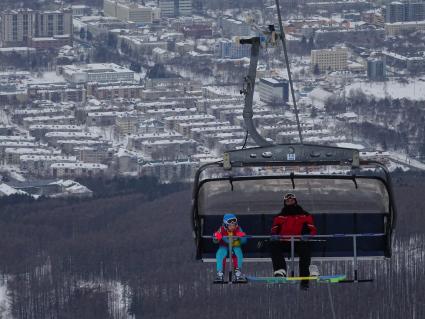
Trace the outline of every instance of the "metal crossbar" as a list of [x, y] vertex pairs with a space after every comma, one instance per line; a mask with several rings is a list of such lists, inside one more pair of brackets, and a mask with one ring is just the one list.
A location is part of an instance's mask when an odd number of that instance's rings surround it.
[[[243, 236], [243, 238], [264, 239], [274, 240], [278, 241], [284, 239], [289, 239], [291, 243], [291, 273], [294, 277], [295, 261], [295, 242], [304, 241], [318, 241], [325, 242], [327, 238], [344, 238], [351, 237], [353, 240], [353, 282], [364, 281], [358, 279], [358, 267], [357, 244], [357, 238], [362, 237], [380, 237], [385, 236], [385, 233], [364, 233], [360, 234], [339, 234], [317, 235], [247, 235]], [[232, 255], [233, 249], [232, 244], [234, 239], [241, 238], [240, 236], [223, 236], [223, 238], [228, 238], [229, 240], [228, 246], [229, 266], [229, 282], [231, 282], [232, 273], [233, 267]], [[202, 238], [207, 239], [213, 239], [215, 236], [202, 236]], [[371, 281], [369, 280], [363, 280], [366, 281]]]

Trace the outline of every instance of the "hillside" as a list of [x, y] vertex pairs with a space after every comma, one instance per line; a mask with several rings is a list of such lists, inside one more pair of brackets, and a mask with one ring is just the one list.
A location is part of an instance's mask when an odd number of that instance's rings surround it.
[[[190, 222], [190, 190], [185, 190], [149, 201], [143, 194], [131, 194], [80, 202], [60, 201], [45, 201], [3, 207], [0, 213], [0, 268], [8, 280], [8, 297], [14, 318], [132, 318], [127, 311], [137, 318], [213, 318], [227, 314], [235, 318], [332, 318], [328, 292], [326, 285], [312, 287], [308, 293], [299, 290], [297, 286], [258, 285], [220, 286], [210, 284], [214, 274], [214, 265], [195, 262]], [[395, 178], [399, 215], [394, 246], [394, 256], [391, 261], [362, 263], [361, 273], [375, 277], [374, 283], [333, 285], [331, 291], [337, 318], [425, 318], [425, 292], [424, 283], [425, 244], [424, 217], [425, 204], [422, 200], [425, 184], [423, 177], [411, 174]], [[270, 275], [272, 265], [266, 264], [246, 264], [245, 271], [252, 274]], [[349, 263], [319, 265], [323, 272], [351, 271]]]

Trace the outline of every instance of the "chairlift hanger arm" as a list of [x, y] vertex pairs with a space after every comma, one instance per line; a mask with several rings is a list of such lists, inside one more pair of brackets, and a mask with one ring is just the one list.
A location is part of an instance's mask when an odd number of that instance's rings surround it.
[[260, 49], [261, 41], [260, 37], [254, 37], [247, 39], [241, 39], [239, 44], [251, 44], [251, 53], [249, 69], [248, 74], [244, 80], [244, 88], [239, 92], [245, 95], [244, 104], [243, 116], [245, 125], [249, 135], [251, 136], [258, 146], [270, 146], [271, 144], [259, 134], [254, 124], [253, 119], [253, 99], [255, 84], [256, 75]]

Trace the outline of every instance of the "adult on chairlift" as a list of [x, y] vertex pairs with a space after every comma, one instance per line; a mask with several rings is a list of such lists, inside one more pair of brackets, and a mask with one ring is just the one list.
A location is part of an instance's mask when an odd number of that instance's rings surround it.
[[[313, 217], [298, 204], [295, 194], [289, 193], [284, 196], [284, 205], [280, 213], [274, 217], [270, 235], [277, 237], [270, 242], [270, 248], [273, 267], [275, 277], [287, 277], [287, 270], [284, 253], [291, 252], [291, 237], [278, 237], [279, 236], [294, 236], [317, 235], [317, 229], [314, 224]], [[311, 260], [310, 241], [294, 241], [295, 251], [299, 258], [299, 273], [300, 277], [317, 276], [319, 275], [317, 267], [313, 265], [310, 266]], [[309, 284], [309, 280], [301, 280], [301, 289], [308, 289]]]

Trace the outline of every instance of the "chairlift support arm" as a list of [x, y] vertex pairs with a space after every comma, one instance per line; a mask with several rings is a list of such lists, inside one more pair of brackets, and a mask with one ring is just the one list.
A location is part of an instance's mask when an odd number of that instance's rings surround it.
[[257, 67], [258, 63], [261, 41], [260, 37], [254, 37], [247, 39], [241, 39], [239, 44], [251, 44], [251, 52], [249, 70], [247, 75], [244, 80], [244, 88], [239, 92], [245, 95], [244, 104], [243, 116], [245, 125], [248, 133], [258, 145], [263, 147], [273, 145], [262, 137], [258, 132], [254, 124], [253, 119], [253, 99], [255, 83]]

